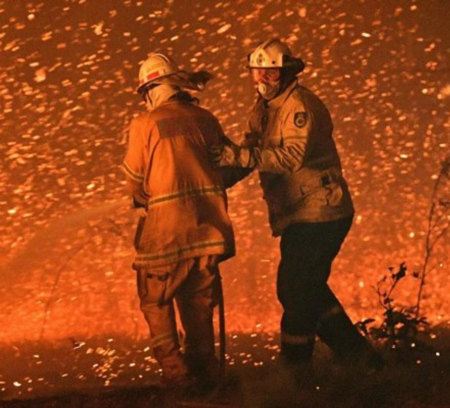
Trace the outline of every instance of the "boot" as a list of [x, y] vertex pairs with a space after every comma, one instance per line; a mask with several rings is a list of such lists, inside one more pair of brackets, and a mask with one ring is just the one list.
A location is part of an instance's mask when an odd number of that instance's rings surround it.
[[197, 392], [201, 395], [211, 395], [217, 393], [224, 384], [225, 382], [223, 373], [218, 361], [214, 355], [199, 355], [195, 354], [193, 355], [187, 355], [185, 360], [190, 374], [196, 379]]

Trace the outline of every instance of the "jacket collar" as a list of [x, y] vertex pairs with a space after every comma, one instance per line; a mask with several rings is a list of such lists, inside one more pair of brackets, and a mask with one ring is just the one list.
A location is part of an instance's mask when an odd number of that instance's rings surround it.
[[267, 102], [267, 105], [269, 109], [274, 109], [279, 108], [282, 106], [289, 96], [298, 85], [298, 82], [296, 78], [281, 94]]

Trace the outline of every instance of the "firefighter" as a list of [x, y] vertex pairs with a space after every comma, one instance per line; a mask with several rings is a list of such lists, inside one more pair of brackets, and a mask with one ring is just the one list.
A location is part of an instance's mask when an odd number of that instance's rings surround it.
[[277, 39], [270, 39], [257, 47], [249, 56], [249, 69], [259, 95], [249, 118], [249, 128], [243, 144], [214, 145], [210, 150], [210, 157], [217, 167], [234, 166], [258, 170], [265, 200], [268, 207], [270, 225], [274, 236], [281, 236], [281, 257], [277, 279], [277, 294], [283, 309], [281, 324], [281, 360], [293, 367], [310, 367], [316, 334], [343, 360], [361, 359], [371, 366], [382, 365], [378, 356], [352, 323], [327, 283], [331, 270], [331, 266], [351, 226], [354, 213], [351, 197], [345, 180], [342, 174], [340, 159], [332, 137], [333, 125], [329, 111], [321, 100], [312, 92], [298, 83], [297, 75], [303, 71], [305, 64], [301, 59], [293, 56], [288, 46]]
[[[137, 253], [133, 266], [136, 270], [140, 307], [150, 328], [150, 336], [155, 357], [162, 369], [163, 379], [168, 386], [181, 387], [191, 384], [193, 378], [213, 379], [219, 372], [214, 348], [213, 311], [221, 292], [218, 263], [234, 256], [235, 249], [233, 229], [227, 211], [226, 187], [232, 184], [226, 174], [210, 164], [207, 149], [212, 144], [219, 143], [224, 136], [218, 120], [208, 111], [198, 106], [198, 100], [190, 95], [187, 90], [201, 91], [212, 76], [206, 72], [190, 73], [180, 70], [176, 63], [166, 55], [153, 52], [140, 67], [138, 93], [146, 103], [147, 111], [131, 121], [128, 148], [122, 167], [136, 207], [144, 207], [147, 215], [138, 228], [135, 243]], [[181, 352], [174, 307], [175, 299], [185, 333], [185, 353]]]

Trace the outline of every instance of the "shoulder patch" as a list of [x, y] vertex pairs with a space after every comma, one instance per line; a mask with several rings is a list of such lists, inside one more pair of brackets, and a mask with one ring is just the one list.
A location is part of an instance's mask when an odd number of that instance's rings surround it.
[[307, 113], [305, 112], [296, 112], [294, 116], [294, 122], [295, 126], [299, 128], [303, 128], [306, 125], [307, 121]]

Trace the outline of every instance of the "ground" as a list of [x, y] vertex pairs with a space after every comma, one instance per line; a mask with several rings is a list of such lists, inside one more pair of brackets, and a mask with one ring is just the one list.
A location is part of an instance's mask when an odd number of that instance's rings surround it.
[[[294, 388], [289, 377], [277, 364], [278, 338], [269, 334], [252, 335], [236, 334], [228, 337], [227, 371], [231, 384], [223, 396], [200, 404], [191, 401], [189, 406], [215, 407], [219, 402], [228, 401], [228, 407], [258, 408], [299, 407], [341, 408], [363, 407], [416, 408], [450, 407], [450, 331], [436, 328], [428, 342], [429, 350], [413, 350], [403, 354], [382, 350], [388, 365], [383, 371], [370, 375], [357, 370], [340, 367], [334, 362], [328, 349], [319, 342], [315, 356], [315, 377], [308, 378], [308, 385], [301, 389]], [[1, 398], [0, 407], [11, 408], [57, 408], [61, 407], [88, 408], [106, 407], [111, 408], [133, 407], [170, 408], [178, 406], [172, 398], [167, 398], [158, 385], [160, 375], [145, 340], [98, 338], [82, 342], [73, 340], [43, 345], [27, 344], [11, 346], [3, 345], [0, 350], [0, 359], [4, 363], [0, 379]]]

